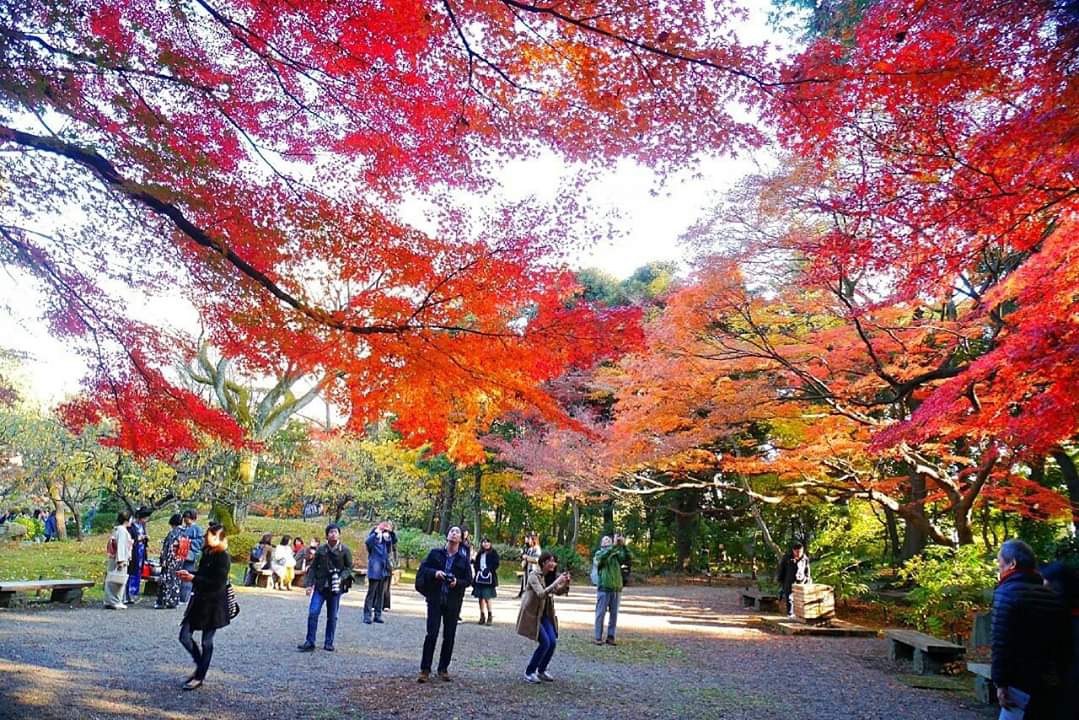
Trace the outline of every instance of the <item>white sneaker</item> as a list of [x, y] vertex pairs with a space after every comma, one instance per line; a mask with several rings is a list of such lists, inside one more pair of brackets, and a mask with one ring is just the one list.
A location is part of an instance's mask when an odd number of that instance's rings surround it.
[[554, 682], [555, 678], [551, 675], [545, 671], [538, 673], [540, 680], [547, 682]]
[[526, 673], [524, 676], [525, 681], [532, 684], [539, 684], [541, 681], [539, 676], [535, 673]]
[[119, 610], [124, 610], [128, 607], [124, 604], [115, 604], [113, 605], [106, 605], [106, 608], [110, 609]]

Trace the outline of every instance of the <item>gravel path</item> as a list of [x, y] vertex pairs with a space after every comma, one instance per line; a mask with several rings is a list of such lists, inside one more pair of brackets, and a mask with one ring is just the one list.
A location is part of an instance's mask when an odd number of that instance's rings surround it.
[[534, 645], [513, 633], [517, 604], [509, 587], [495, 603], [495, 626], [477, 627], [475, 601], [466, 603], [449, 683], [415, 684], [424, 629], [422, 599], [408, 588], [397, 588], [384, 625], [362, 625], [362, 593], [349, 594], [342, 606], [335, 653], [300, 654], [294, 649], [304, 634], [306, 605], [303, 593], [240, 589], [241, 615], [219, 634], [207, 684], [195, 692], [181, 692], [179, 686], [190, 670], [190, 661], [176, 640], [180, 612], [137, 606], [121, 613], [92, 607], [9, 610], [0, 612], [0, 718], [145, 718], [238, 720], [242, 718], [454, 719], [543, 716], [576, 720], [677, 718], [772, 719], [848, 718], [980, 720], [994, 715], [966, 694], [910, 688], [896, 680], [896, 672], [910, 672], [889, 662], [884, 640], [793, 638], [764, 633], [737, 606], [733, 589], [698, 587], [633, 587], [623, 594], [618, 647], [597, 647], [590, 643], [594, 592], [583, 587], [558, 600], [562, 636], [550, 671], [559, 681], [535, 687], [522, 682], [523, 669]]

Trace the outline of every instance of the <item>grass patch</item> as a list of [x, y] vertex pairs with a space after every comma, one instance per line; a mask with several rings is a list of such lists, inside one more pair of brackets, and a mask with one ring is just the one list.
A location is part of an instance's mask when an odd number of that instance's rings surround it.
[[671, 717], [690, 718], [705, 720], [728, 718], [733, 711], [776, 709], [774, 699], [742, 690], [728, 687], [680, 686], [677, 692], [680, 701], [669, 706], [669, 713]]
[[646, 664], [680, 662], [685, 661], [686, 655], [682, 649], [665, 642], [642, 638], [619, 638], [617, 646], [596, 646], [590, 636], [563, 634], [558, 639], [558, 651], [578, 656], [604, 660], [619, 664]]

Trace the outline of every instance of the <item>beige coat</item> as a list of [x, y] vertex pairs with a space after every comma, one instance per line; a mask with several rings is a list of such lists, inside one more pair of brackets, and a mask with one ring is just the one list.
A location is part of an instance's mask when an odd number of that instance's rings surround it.
[[558, 625], [557, 618], [555, 613], [553, 596], [568, 594], [568, 585], [560, 585], [557, 581], [548, 586], [543, 585], [544, 579], [542, 573], [537, 571], [528, 574], [516, 627], [517, 633], [534, 641], [538, 641], [541, 618], [545, 615], [551, 620], [557, 633]]

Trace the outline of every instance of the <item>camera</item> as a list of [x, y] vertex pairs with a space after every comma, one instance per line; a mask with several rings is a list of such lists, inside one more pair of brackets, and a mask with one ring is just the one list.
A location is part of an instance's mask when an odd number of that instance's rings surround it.
[[453, 584], [456, 578], [452, 573], [445, 573], [443, 578], [443, 582], [449, 585]]

